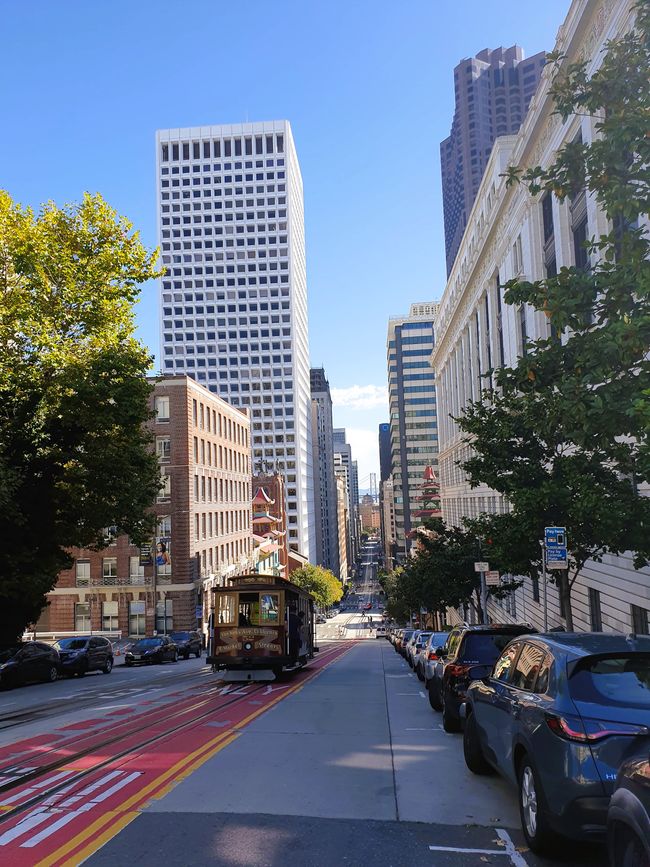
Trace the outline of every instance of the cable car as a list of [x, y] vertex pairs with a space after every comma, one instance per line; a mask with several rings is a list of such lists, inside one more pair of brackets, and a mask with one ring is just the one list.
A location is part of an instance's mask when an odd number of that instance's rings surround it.
[[213, 606], [210, 622], [207, 663], [228, 682], [271, 681], [277, 678], [284, 672], [293, 672], [305, 667], [318, 649], [314, 644], [314, 604], [312, 596], [305, 590], [289, 582], [271, 575], [250, 574], [228, 578], [228, 587], [213, 587]]

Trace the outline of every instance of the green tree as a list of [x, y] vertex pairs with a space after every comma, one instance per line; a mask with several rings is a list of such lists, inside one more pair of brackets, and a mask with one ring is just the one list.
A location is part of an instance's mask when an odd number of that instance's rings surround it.
[[647, 133], [650, 110], [650, 3], [638, 4], [635, 30], [608, 44], [600, 68], [589, 78], [585, 63], [569, 64], [562, 56], [551, 56], [556, 71], [552, 89], [557, 114], [564, 120], [575, 114], [592, 118], [597, 133], [592, 143], [578, 139], [562, 147], [551, 167], [511, 168], [508, 183], [524, 183], [531, 194], [573, 199], [584, 192], [593, 195], [611, 224], [609, 233], [587, 241], [588, 266], [564, 268], [557, 274], [535, 282], [514, 280], [506, 284], [505, 302], [516, 305], [528, 304], [549, 317], [549, 337], [530, 343], [515, 367], [492, 371], [494, 391], [485, 390], [480, 401], [470, 405], [458, 421], [475, 453], [464, 465], [472, 485], [486, 484], [505, 495], [512, 509], [512, 519], [534, 548], [546, 525], [558, 524], [567, 526], [571, 571], [559, 577], [568, 628], [572, 629], [571, 588], [588, 559], [600, 560], [605, 553], [636, 552], [635, 567], [646, 565], [650, 556], [650, 501], [637, 493], [637, 481], [650, 481], [650, 239], [642, 227], [650, 209], [650, 138]]
[[155, 275], [155, 253], [147, 252], [127, 221], [120, 217], [98, 196], [86, 195], [81, 204], [60, 208], [49, 202], [38, 214], [14, 204], [8, 194], [0, 190], [0, 539], [0, 643], [13, 642], [37, 619], [61, 569], [71, 566], [69, 547], [103, 547], [105, 527], [113, 525], [139, 542], [152, 532], [152, 519], [148, 511], [160, 486], [158, 465], [145, 427], [151, 388], [144, 376], [152, 360], [144, 347], [135, 340], [132, 307], [142, 282]]
[[310, 564], [306, 564], [290, 573], [289, 580], [293, 583], [310, 593], [319, 607], [328, 608], [334, 603], [340, 600], [343, 595], [343, 585], [330, 570]]

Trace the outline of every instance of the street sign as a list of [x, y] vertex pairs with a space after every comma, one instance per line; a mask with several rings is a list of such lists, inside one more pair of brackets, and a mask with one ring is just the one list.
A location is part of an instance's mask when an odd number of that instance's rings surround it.
[[566, 527], [545, 527], [545, 534], [546, 567], [550, 570], [559, 570], [568, 568], [568, 559], [566, 539]]
[[486, 571], [486, 584], [489, 586], [500, 586], [500, 573], [496, 570]]
[[195, 616], [198, 621], [202, 618], [202, 606], [198, 605], [195, 610]]
[[489, 563], [483, 562], [474, 562], [474, 570], [477, 572], [489, 572]]

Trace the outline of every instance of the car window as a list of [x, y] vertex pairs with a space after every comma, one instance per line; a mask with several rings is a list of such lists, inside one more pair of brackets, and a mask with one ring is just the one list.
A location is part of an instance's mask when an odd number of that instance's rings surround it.
[[551, 686], [552, 682], [552, 668], [553, 658], [551, 654], [547, 654], [544, 659], [540, 667], [537, 680], [534, 691], [538, 694], [546, 694]]
[[23, 658], [31, 658], [36, 656], [38, 652], [37, 648], [33, 644], [29, 644], [22, 647], [23, 654]]
[[569, 687], [572, 698], [577, 701], [597, 703], [603, 703], [650, 709], [650, 654], [636, 653], [604, 657], [584, 658], [576, 665], [569, 681]]
[[494, 667], [492, 677], [497, 680], [503, 681], [507, 681], [513, 664], [519, 650], [521, 644], [518, 642], [509, 646], [496, 663]]
[[490, 665], [495, 663], [506, 646], [515, 637], [510, 633], [493, 633], [471, 632], [466, 635], [459, 656], [464, 664], [481, 664]]
[[460, 639], [461, 633], [457, 631], [452, 631], [447, 638], [447, 642], [445, 646], [445, 651], [444, 655], [449, 656], [453, 656], [458, 646]]
[[57, 641], [55, 645], [58, 649], [67, 650], [81, 650], [86, 648], [88, 642], [88, 638], [62, 638]]
[[510, 678], [511, 685], [523, 690], [531, 691], [535, 685], [537, 678], [544, 656], [544, 652], [542, 648], [531, 644], [525, 643], [519, 655], [513, 672]]

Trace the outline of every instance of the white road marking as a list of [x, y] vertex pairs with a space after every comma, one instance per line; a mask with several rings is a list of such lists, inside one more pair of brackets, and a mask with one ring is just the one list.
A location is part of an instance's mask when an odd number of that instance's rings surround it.
[[398, 693], [395, 695], [402, 696], [417, 696], [421, 694], [418, 692], [412, 692], [410, 693]]
[[433, 851], [445, 852], [466, 853], [506, 856], [508, 853], [502, 850], [474, 848], [451, 847], [430, 845], [428, 850]]
[[419, 695], [423, 698], [426, 698], [426, 696], [424, 692], [423, 691], [419, 691]]
[[514, 867], [528, 867], [526, 860], [520, 852], [518, 852], [508, 832], [504, 829], [497, 828], [495, 829], [498, 836], [504, 843], [506, 852], [509, 856]]

